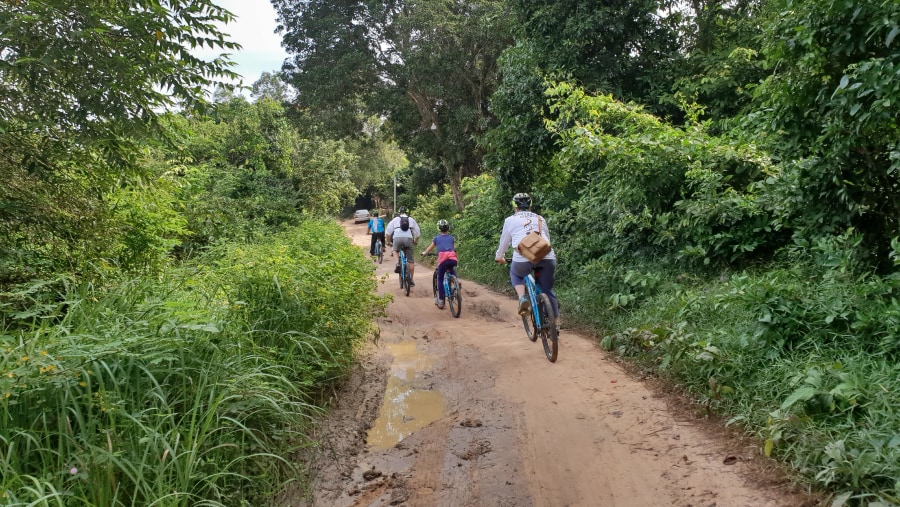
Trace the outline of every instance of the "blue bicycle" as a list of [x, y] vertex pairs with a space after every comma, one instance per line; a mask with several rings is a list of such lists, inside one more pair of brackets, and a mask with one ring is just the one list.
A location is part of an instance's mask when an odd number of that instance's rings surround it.
[[[522, 316], [523, 325], [528, 339], [533, 342], [540, 336], [546, 357], [551, 362], [555, 362], [558, 356], [558, 334], [557, 319], [553, 312], [552, 305], [548, 296], [541, 291], [535, 277], [540, 277], [541, 269], [535, 269], [532, 274], [528, 274], [525, 278], [526, 291], [530, 301], [531, 313]], [[505, 258], [507, 266], [511, 268], [512, 258]]]
[[409, 296], [412, 283], [412, 275], [410, 274], [407, 257], [405, 252], [406, 248], [399, 248], [400, 269], [399, 276], [401, 290], [405, 290], [405, 295]]
[[[461, 284], [457, 275], [455, 267], [447, 270], [444, 275], [443, 286], [446, 300], [449, 305], [451, 314], [455, 318], [459, 318], [461, 311], [462, 298], [461, 291]], [[437, 303], [439, 297], [438, 284], [438, 271], [436, 268], [433, 273], [433, 297]], [[436, 253], [430, 253], [429, 256], [436, 256]], [[438, 307], [443, 309], [443, 306]]]

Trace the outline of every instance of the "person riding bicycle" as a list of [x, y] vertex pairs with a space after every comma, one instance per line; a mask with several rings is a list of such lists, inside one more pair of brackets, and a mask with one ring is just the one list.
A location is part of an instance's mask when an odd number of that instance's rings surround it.
[[[399, 208], [399, 215], [391, 220], [386, 229], [387, 244], [392, 246], [392, 252], [399, 252], [402, 247], [407, 260], [411, 280], [413, 276], [415, 264], [413, 256], [413, 246], [418, 243], [420, 232], [420, 228], [415, 220], [407, 215], [407, 210], [404, 205]], [[399, 257], [395, 272], [400, 273]], [[416, 285], [412, 280], [410, 286]]]
[[374, 211], [368, 225], [367, 232], [372, 235], [370, 250], [370, 255], [374, 257], [375, 255], [375, 249], [376, 241], [380, 239], [383, 245], [385, 242], [385, 226], [384, 219], [380, 217], [378, 211]]
[[541, 216], [531, 211], [531, 197], [526, 193], [517, 193], [513, 198], [514, 214], [505, 219], [498, 248], [495, 254], [495, 261], [500, 264], [506, 264], [505, 253], [509, 247], [513, 246], [513, 254], [510, 275], [511, 283], [519, 298], [518, 303], [518, 314], [527, 315], [531, 310], [529, 298], [526, 294], [524, 278], [533, 270], [540, 272], [540, 276], [535, 276], [536, 282], [542, 291], [548, 295], [553, 308], [554, 316], [558, 317], [559, 311], [558, 301], [553, 289], [556, 264], [555, 252], [551, 248], [549, 253], [537, 263], [533, 264], [518, 252], [517, 247], [519, 243], [527, 234], [538, 230], [538, 225], [541, 224], [541, 234], [549, 242], [550, 238], [547, 223]]
[[435, 302], [439, 309], [443, 309], [445, 305], [445, 300], [446, 296], [444, 288], [444, 278], [447, 271], [455, 268], [458, 264], [458, 258], [455, 249], [455, 238], [448, 233], [450, 225], [447, 220], [442, 219], [437, 222], [437, 226], [440, 232], [422, 254], [427, 256], [433, 249], [437, 249], [437, 268], [435, 272], [436, 282], [438, 289], [438, 296]]

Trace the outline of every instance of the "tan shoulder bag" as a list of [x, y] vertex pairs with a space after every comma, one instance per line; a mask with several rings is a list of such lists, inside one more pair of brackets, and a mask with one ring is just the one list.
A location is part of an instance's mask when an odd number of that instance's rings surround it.
[[541, 218], [539, 215], [538, 222], [538, 230], [527, 234], [519, 243], [516, 248], [519, 253], [526, 258], [533, 264], [540, 262], [551, 250], [551, 246], [548, 240], [542, 236], [542, 225]]

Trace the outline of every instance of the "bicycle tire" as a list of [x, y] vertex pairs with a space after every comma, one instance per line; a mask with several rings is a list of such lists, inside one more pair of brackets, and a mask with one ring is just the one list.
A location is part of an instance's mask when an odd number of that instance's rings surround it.
[[522, 315], [523, 326], [525, 330], [527, 338], [534, 343], [538, 337], [537, 327], [535, 322], [534, 315], [533, 311], [529, 311], [526, 315]]
[[538, 306], [541, 323], [540, 335], [545, 353], [547, 359], [551, 362], [556, 362], [558, 355], [558, 334], [556, 326], [556, 318], [553, 313], [551, 303], [547, 294], [541, 294], [538, 300]]
[[405, 271], [404, 275], [405, 281], [404, 288], [406, 297], [407, 296], [408, 297], [410, 293], [411, 285], [411, 278], [408, 271]]
[[451, 313], [454, 318], [459, 318], [461, 311], [461, 306], [462, 300], [459, 281], [455, 275], [447, 274], [448, 278], [447, 282], [449, 291], [446, 295], [449, 305]]
[[380, 240], [376, 243], [377, 255], [377, 259], [380, 265], [383, 261], [383, 257], [384, 249], [383, 245]]

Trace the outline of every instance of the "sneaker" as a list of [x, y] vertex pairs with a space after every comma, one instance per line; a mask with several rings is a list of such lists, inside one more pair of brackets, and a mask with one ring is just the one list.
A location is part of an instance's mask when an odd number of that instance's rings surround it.
[[519, 298], [518, 313], [523, 316], [528, 314], [531, 310], [530, 300], [527, 296], [523, 296]]
[[445, 304], [444, 300], [438, 300], [437, 307], [438, 305], [438, 309], [443, 309], [445, 308]]
[[412, 280], [409, 281], [409, 286], [412, 287], [416, 286], [415, 285], [414, 281]]
[[434, 297], [434, 303], [436, 306], [439, 305], [439, 301], [438, 297]]
[[401, 268], [399, 264], [396, 264], [394, 272], [399, 274], [401, 272]]

